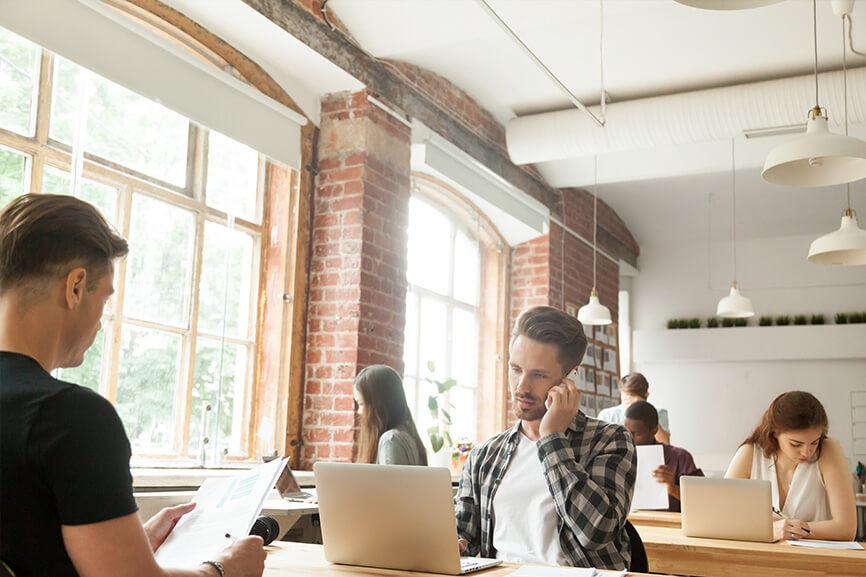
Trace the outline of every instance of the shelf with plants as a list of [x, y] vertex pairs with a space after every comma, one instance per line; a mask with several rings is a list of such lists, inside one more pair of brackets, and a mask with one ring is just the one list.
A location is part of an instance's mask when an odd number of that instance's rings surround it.
[[633, 336], [633, 358], [635, 363], [665, 363], [714, 362], [835, 359], [866, 359], [866, 323], [849, 324], [792, 324], [793, 318], [784, 319], [774, 318], [772, 326], [751, 325], [743, 327], [690, 329], [686, 330], [635, 330]]

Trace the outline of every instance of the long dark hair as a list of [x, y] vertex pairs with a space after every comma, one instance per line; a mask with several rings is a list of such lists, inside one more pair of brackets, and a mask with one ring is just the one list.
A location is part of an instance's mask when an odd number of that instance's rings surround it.
[[419, 435], [406, 400], [402, 379], [395, 370], [385, 365], [372, 365], [363, 369], [357, 376], [354, 382], [354, 388], [358, 390], [365, 406], [363, 413], [360, 418], [360, 434], [357, 461], [364, 463], [376, 463], [379, 439], [383, 433], [399, 427], [410, 434], [415, 443], [422, 465], [427, 465], [426, 451]]
[[751, 444], [755, 447], [760, 448], [765, 456], [769, 458], [779, 451], [778, 434], [790, 431], [795, 431], [821, 427], [822, 432], [816, 454], [816, 459], [819, 455], [824, 440], [827, 436], [829, 424], [825, 409], [817, 398], [809, 393], [801, 391], [791, 391], [778, 396], [770, 405], [763, 415], [759, 424], [750, 436], [742, 444]]

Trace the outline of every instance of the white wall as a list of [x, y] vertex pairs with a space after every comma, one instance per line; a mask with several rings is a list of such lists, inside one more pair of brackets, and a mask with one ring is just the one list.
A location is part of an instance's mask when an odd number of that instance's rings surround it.
[[[862, 342], [864, 354], [858, 359], [835, 360], [699, 362], [643, 361], [635, 343], [633, 370], [644, 372], [651, 384], [650, 402], [669, 409], [673, 443], [691, 450], [699, 466], [708, 471], [722, 471], [743, 438], [748, 435], [771, 400], [783, 391], [801, 389], [817, 395], [829, 413], [831, 436], [838, 438], [851, 459], [853, 455], [851, 391], [866, 391], [866, 342]], [[757, 316], [824, 313], [830, 323], [835, 312], [866, 311], [866, 267], [826, 268], [806, 262], [806, 255], [813, 236], [750, 240], [739, 243], [739, 279], [742, 292], [752, 299]], [[730, 242], [712, 243], [676, 238], [669, 228], [654, 240], [641, 242], [640, 274], [631, 281], [632, 326], [634, 330], [662, 330], [670, 317], [713, 317], [718, 300], [727, 293], [730, 281]]]

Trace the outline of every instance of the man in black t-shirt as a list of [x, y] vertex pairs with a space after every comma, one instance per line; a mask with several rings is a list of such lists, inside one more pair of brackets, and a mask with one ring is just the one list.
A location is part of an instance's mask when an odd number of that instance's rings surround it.
[[79, 366], [99, 329], [104, 306], [113, 292], [113, 261], [126, 255], [128, 247], [91, 205], [70, 196], [25, 195], [11, 202], [0, 215], [0, 559], [19, 577], [261, 577], [265, 555], [260, 537], [245, 537], [195, 570], [172, 570], [159, 567], [153, 555], [182, 515], [193, 509], [191, 504], [163, 510], [143, 526], [139, 520], [129, 471], [130, 445], [118, 415], [110, 402], [89, 389], [55, 379], [49, 373], [57, 368]]

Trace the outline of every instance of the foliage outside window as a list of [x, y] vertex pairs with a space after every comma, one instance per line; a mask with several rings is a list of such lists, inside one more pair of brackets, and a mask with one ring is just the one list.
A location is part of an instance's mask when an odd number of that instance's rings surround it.
[[[130, 243], [130, 254], [115, 270], [115, 295], [107, 306], [100, 331], [82, 366], [58, 371], [58, 377], [98, 391], [115, 404], [132, 443], [135, 462], [170, 461], [181, 463], [198, 460], [203, 436], [211, 437], [209, 463], [217, 453], [231, 461], [254, 459], [255, 398], [268, 383], [255, 383], [259, 287], [266, 222], [265, 161], [257, 152], [217, 133], [195, 126], [182, 116], [0, 29], [0, 206], [26, 192], [74, 194], [96, 206]], [[73, 186], [79, 149], [84, 153], [78, 186]], [[203, 430], [205, 404], [213, 406], [207, 432]], [[259, 415], [264, 421], [279, 422], [275, 415]]]

